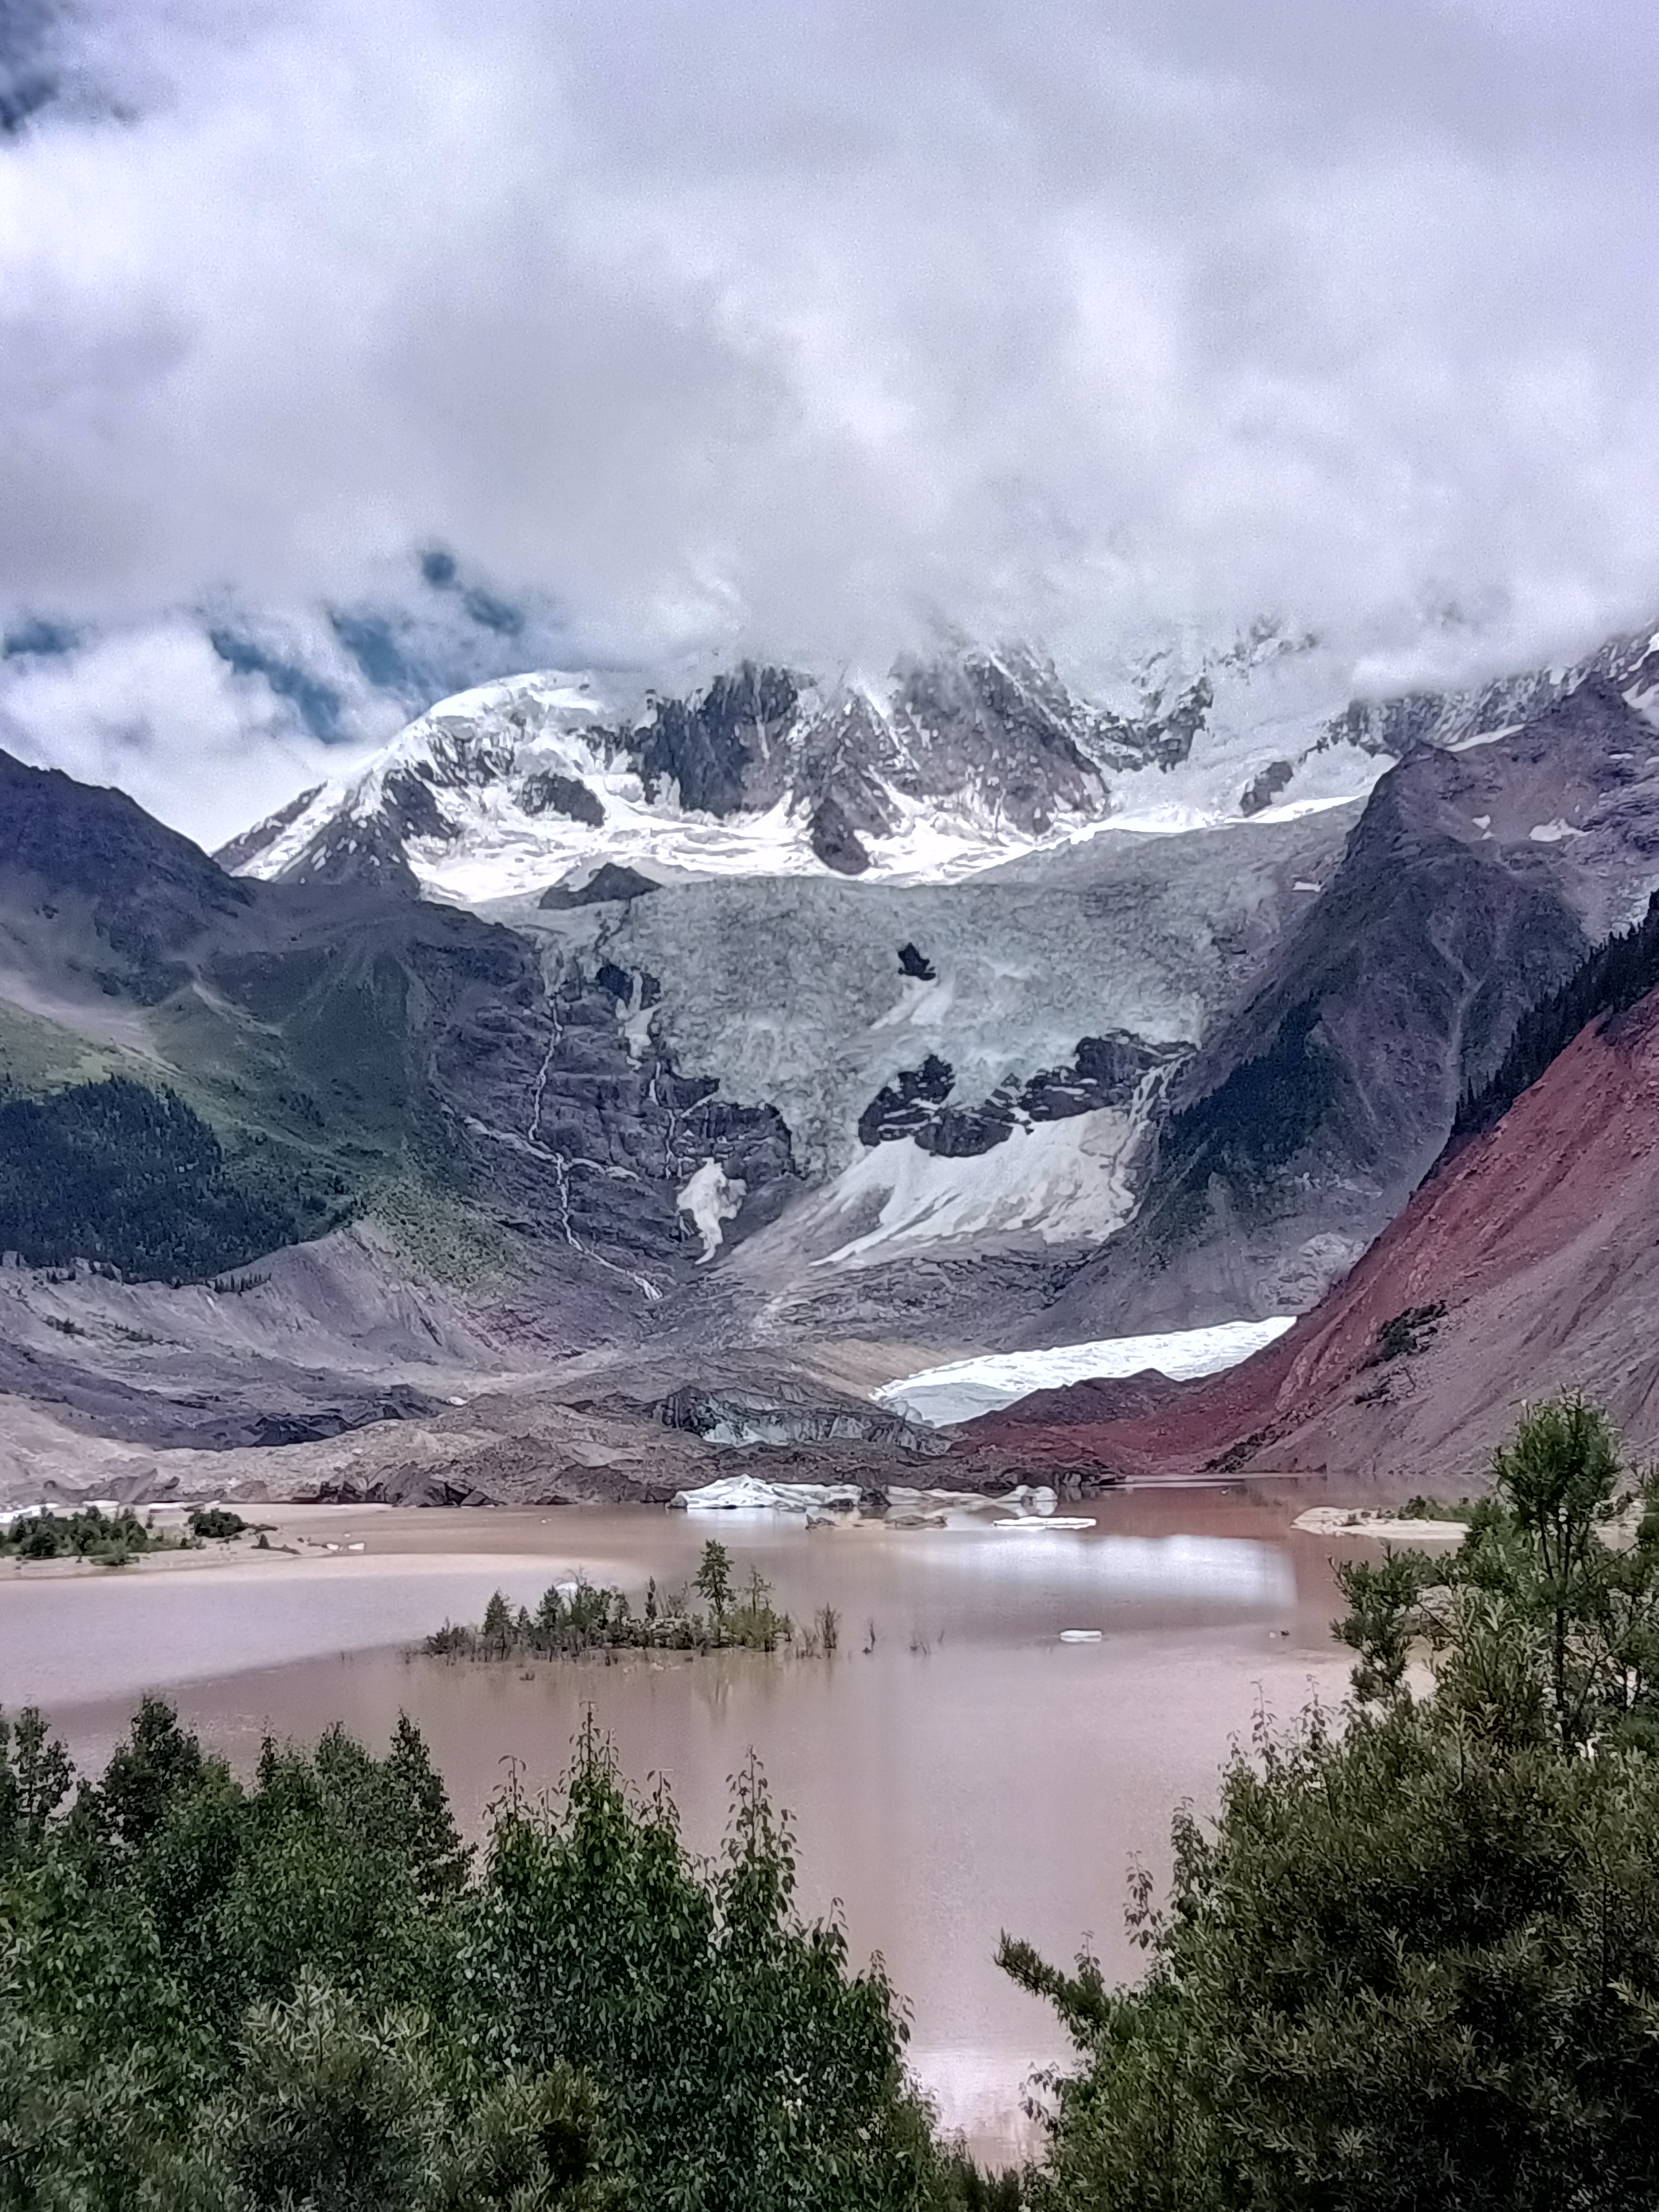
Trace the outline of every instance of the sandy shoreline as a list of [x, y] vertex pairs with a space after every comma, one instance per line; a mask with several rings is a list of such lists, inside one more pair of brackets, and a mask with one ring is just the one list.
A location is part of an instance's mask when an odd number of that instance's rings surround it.
[[1461, 1543], [1468, 1532], [1463, 1522], [1400, 1517], [1378, 1510], [1323, 1506], [1309, 1509], [1296, 1516], [1291, 1525], [1297, 1530], [1314, 1535], [1378, 1540], [1411, 1545]]

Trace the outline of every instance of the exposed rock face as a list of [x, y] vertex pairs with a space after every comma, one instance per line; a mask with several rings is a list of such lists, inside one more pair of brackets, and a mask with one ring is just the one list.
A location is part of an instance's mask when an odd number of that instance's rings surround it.
[[810, 817], [811, 848], [815, 856], [837, 875], [855, 876], [863, 873], [870, 866], [870, 854], [841, 801], [833, 797], [823, 799], [813, 808]]
[[1182, 1045], [1158, 1046], [1121, 1030], [1109, 1036], [1085, 1036], [1079, 1041], [1073, 1065], [1038, 1071], [1021, 1083], [1006, 1081], [978, 1105], [953, 1102], [954, 1070], [936, 1054], [929, 1054], [918, 1070], [901, 1070], [893, 1084], [883, 1088], [859, 1119], [859, 1139], [866, 1146], [910, 1139], [922, 1151], [945, 1158], [967, 1158], [989, 1152], [1019, 1128], [1110, 1108], [1131, 1107], [1151, 1073], [1176, 1065], [1187, 1054]]
[[[794, 1177], [788, 1130], [774, 1109], [738, 1105], [723, 1097], [714, 1079], [684, 1077], [647, 1031], [633, 1042], [620, 1018], [647, 1008], [657, 989], [653, 977], [602, 961], [592, 968], [571, 961], [547, 989], [531, 963], [516, 994], [501, 994], [453, 1038], [435, 1072], [441, 1087], [462, 1116], [479, 1189], [510, 1194], [520, 1232], [561, 1238], [573, 1251], [635, 1270], [659, 1293], [699, 1249], [682, 1216], [681, 1193], [701, 1166], [713, 1162], [727, 1182], [756, 1197]], [[775, 1191], [753, 1218], [765, 1218], [784, 1192]]]
[[854, 1398], [798, 1385], [763, 1391], [738, 1386], [716, 1390], [684, 1383], [658, 1401], [654, 1410], [664, 1427], [696, 1435], [712, 1443], [740, 1447], [758, 1444], [773, 1447], [836, 1442], [867, 1444], [927, 1457], [939, 1457], [948, 1447], [937, 1433]]
[[1294, 772], [1291, 762], [1277, 757], [1267, 764], [1249, 783], [1240, 799], [1240, 812], [1246, 817], [1252, 817], [1264, 811], [1292, 781]]
[[[937, 1054], [929, 1054], [916, 1070], [900, 1070], [892, 1084], [884, 1086], [859, 1119], [859, 1140], [867, 1146], [915, 1137], [920, 1140], [931, 1139], [939, 1123], [954, 1083], [954, 1070]], [[924, 1142], [924, 1149], [934, 1149], [933, 1143]]]
[[605, 818], [603, 803], [579, 779], [547, 769], [526, 778], [520, 788], [520, 805], [531, 815], [554, 813], [592, 828], [601, 828]]
[[538, 903], [542, 910], [556, 911], [589, 905], [621, 902], [653, 892], [660, 887], [657, 881], [636, 870], [605, 861], [574, 888], [563, 884], [550, 886], [543, 892]]

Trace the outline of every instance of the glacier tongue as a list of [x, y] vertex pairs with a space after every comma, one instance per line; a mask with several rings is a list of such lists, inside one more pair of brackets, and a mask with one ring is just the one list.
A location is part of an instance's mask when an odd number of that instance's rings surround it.
[[1032, 1392], [1083, 1381], [1121, 1378], [1152, 1369], [1175, 1380], [1192, 1379], [1233, 1366], [1273, 1342], [1294, 1324], [1294, 1316], [1285, 1316], [971, 1358], [903, 1376], [872, 1393], [875, 1401], [933, 1427], [958, 1423], [1000, 1408]]

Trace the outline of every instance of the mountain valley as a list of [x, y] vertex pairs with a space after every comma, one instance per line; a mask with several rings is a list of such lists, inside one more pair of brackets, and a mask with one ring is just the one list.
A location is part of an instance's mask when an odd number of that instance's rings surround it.
[[[0, 758], [0, 1368], [8, 1490], [425, 1497], [663, 1496], [761, 1450], [772, 1474], [902, 1482], [942, 1446], [870, 1407], [870, 1393], [913, 1370], [971, 1355], [1267, 1321], [1364, 1293], [1468, 1098], [1498, 1077], [1523, 1021], [1659, 888], [1659, 744], [1645, 714], [1652, 648], [1643, 640], [1468, 697], [1326, 711], [1287, 754], [1284, 715], [1245, 726], [1237, 688], [1308, 672], [1291, 651], [1141, 697], [1138, 717], [1076, 697], [1036, 656], [968, 652], [896, 670], [888, 690], [823, 685], [747, 662], [678, 698], [550, 676], [514, 679], [435, 707], [345, 787], [306, 797], [211, 860], [120, 796]], [[1036, 1461], [1116, 1473], [1214, 1460], [1273, 1419], [1188, 1447], [1133, 1425], [1170, 1385], [1085, 1384], [962, 1431], [952, 1480], [993, 1485]], [[1390, 1387], [1356, 1432], [1294, 1448], [1286, 1464], [1380, 1469], [1407, 1415]], [[1297, 1358], [1315, 1321], [1179, 1402], [1219, 1407]]]

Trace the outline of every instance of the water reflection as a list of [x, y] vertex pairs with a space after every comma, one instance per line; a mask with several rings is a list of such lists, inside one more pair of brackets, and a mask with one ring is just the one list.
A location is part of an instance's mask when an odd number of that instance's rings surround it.
[[1273, 1611], [1294, 1604], [1296, 1577], [1285, 1547], [1242, 1538], [1174, 1534], [1160, 1537], [1103, 1535], [1080, 1541], [1075, 1533], [1034, 1526], [1030, 1533], [985, 1529], [973, 1545], [955, 1545], [939, 1551], [940, 1562], [1006, 1583], [1023, 1582], [1047, 1589], [1085, 1590], [1107, 1597]]

